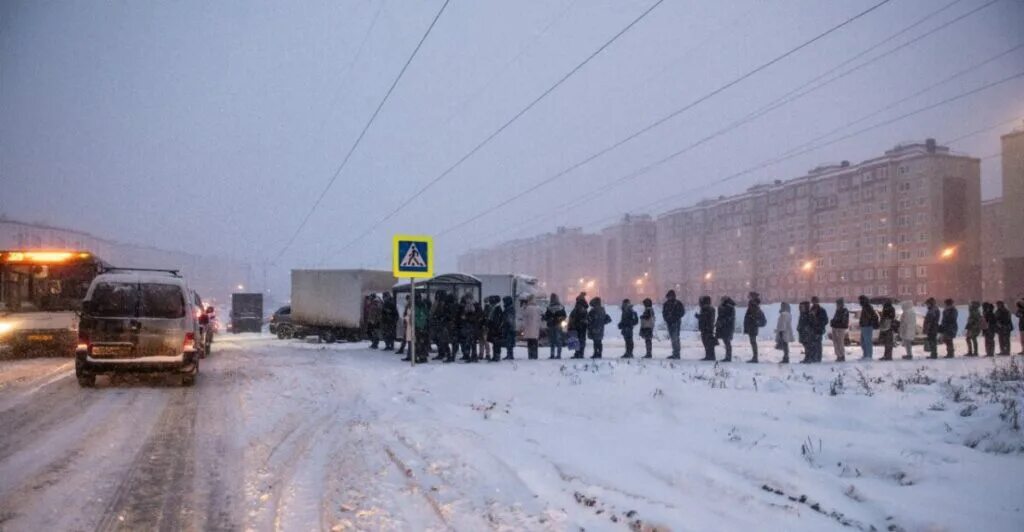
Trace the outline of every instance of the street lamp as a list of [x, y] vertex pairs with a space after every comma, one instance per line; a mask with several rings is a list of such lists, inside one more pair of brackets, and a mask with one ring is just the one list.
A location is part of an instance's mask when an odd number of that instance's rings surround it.
[[236, 288], [240, 291], [244, 290], [244, 285], [240, 284], [238, 284]]
[[810, 260], [806, 260], [801, 266], [801, 270], [805, 272], [811, 272], [814, 268], [814, 262]]
[[950, 246], [943, 249], [939, 257], [944, 260], [948, 260], [953, 258], [955, 256], [956, 248], [955, 246]]
[[705, 281], [711, 281], [713, 277], [713, 272], [711, 271], [707, 271], [704, 275], [703, 277]]

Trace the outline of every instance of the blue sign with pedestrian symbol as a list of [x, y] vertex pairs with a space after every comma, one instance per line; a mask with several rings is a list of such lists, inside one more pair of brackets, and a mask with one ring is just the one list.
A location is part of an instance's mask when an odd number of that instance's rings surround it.
[[428, 278], [433, 276], [433, 247], [432, 238], [425, 236], [401, 235], [395, 235], [393, 241], [393, 273], [396, 277], [415, 278]]

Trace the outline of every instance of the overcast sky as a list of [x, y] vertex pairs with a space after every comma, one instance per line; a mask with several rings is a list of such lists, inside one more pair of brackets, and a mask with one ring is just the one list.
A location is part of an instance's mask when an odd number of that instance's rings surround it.
[[[154, 2], [16, 1], [0, 1], [0, 213], [19, 220], [42, 221], [126, 241], [233, 256], [258, 264], [274, 260], [328, 181], [442, 4], [441, 0], [303, 2], [203, 1]], [[720, 2], [667, 0], [521, 118], [403, 211], [346, 250], [346, 244], [443, 171], [649, 7], [655, 0], [451, 1], [346, 167], [302, 232], [276, 264], [279, 280], [289, 267], [389, 267], [390, 234], [397, 232], [436, 234], [557, 173], [870, 6], [873, 1]], [[622, 212], [637, 211], [673, 193], [683, 197], [654, 206], [653, 213], [744, 189], [757, 182], [795, 177], [820, 163], [870, 158], [902, 141], [935, 137], [941, 142], [1003, 122], [1007, 123], [951, 144], [952, 149], [983, 158], [999, 152], [999, 135], [1012, 129], [1011, 119], [1024, 116], [1024, 77], [725, 182], [716, 181], [778, 155], [1024, 43], [1024, 0], [1002, 0], [602, 194], [588, 194], [747, 115], [933, 12], [945, 9], [836, 73], [840, 73], [985, 4], [990, 0], [894, 0], [844, 28], [518, 201], [438, 239], [439, 270], [452, 269], [459, 251], [580, 223], [595, 231]], [[833, 136], [845, 134], [1024, 71], [1024, 48], [1019, 48]], [[983, 195], [999, 196], [999, 159], [983, 161]]]

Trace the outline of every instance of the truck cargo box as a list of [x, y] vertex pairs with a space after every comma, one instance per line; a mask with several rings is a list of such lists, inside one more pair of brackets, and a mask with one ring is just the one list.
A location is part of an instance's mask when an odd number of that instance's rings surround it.
[[397, 281], [391, 272], [370, 270], [292, 270], [292, 322], [305, 327], [316, 328], [359, 329], [361, 324], [363, 300], [364, 296], [370, 293], [377, 293], [390, 291]]

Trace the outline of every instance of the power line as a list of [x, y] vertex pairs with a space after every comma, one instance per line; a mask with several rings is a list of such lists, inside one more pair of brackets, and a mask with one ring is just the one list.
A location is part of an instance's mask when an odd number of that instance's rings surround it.
[[494, 205], [452, 228], [448, 229], [439, 234], [445, 234], [458, 227], [464, 226], [540, 188], [557, 180], [571, 172], [606, 154], [683, 113], [778, 62], [886, 4], [890, 0], [885, 0], [851, 17], [765, 63], [721, 86], [680, 108], [675, 110], [616, 142], [598, 151], [555, 174], [540, 181], [523, 191], [499, 203]]
[[419, 41], [411, 53], [374, 111], [351, 146], [341, 163], [309, 210], [296, 230], [285, 245], [276, 256], [275, 261], [279, 260], [290, 247], [305, 226], [345, 167], [395, 88], [427, 38], [435, 26], [438, 20], [451, 0], [445, 0]]
[[[693, 143], [673, 156], [678, 156], [787, 104], [791, 103], [868, 65], [908, 46], [999, 1], [992, 0], [915, 38], [855, 66], [803, 92], [798, 92], [837, 70], [863, 56], [948, 9], [963, 0], [953, 0], [875, 44], [769, 103], [709, 135]], [[579, 166], [575, 165], [514, 195], [439, 233], [439, 237], [461, 228], [466, 226], [488, 214], [523, 197], [556, 180]], [[650, 167], [645, 167], [605, 186], [596, 193], [589, 193], [588, 197], [595, 197], [605, 190], [615, 185], [633, 178], [648, 171]]]
[[[825, 147], [916, 115], [960, 100], [1019, 78], [1024, 77], [1024, 70], [1016, 74], [994, 81], [926, 106], [921, 107], [893, 118], [872, 125], [843, 136], [821, 144], [815, 145], [803, 150], [778, 156], [698, 187], [693, 187], [672, 195], [647, 204], [637, 208], [647, 209], [659, 204], [678, 199], [682, 197], [740, 177], [758, 170], [766, 168], [793, 158]], [[617, 218], [622, 214], [618, 214], [614, 217], [601, 218], [597, 223]], [[953, 140], [958, 140], [985, 130], [984, 129]], [[991, 129], [998, 126], [992, 126], [985, 129]]]
[[443, 179], [482, 148], [535, 106], [619, 38], [643, 19], [665, 0], [656, 0], [653, 4], [566, 74], [503, 124], [480, 142], [454, 163], [387, 214], [342, 247], [339, 251], [343, 251], [369, 234], [383, 223], [390, 219], [421, 195]]

